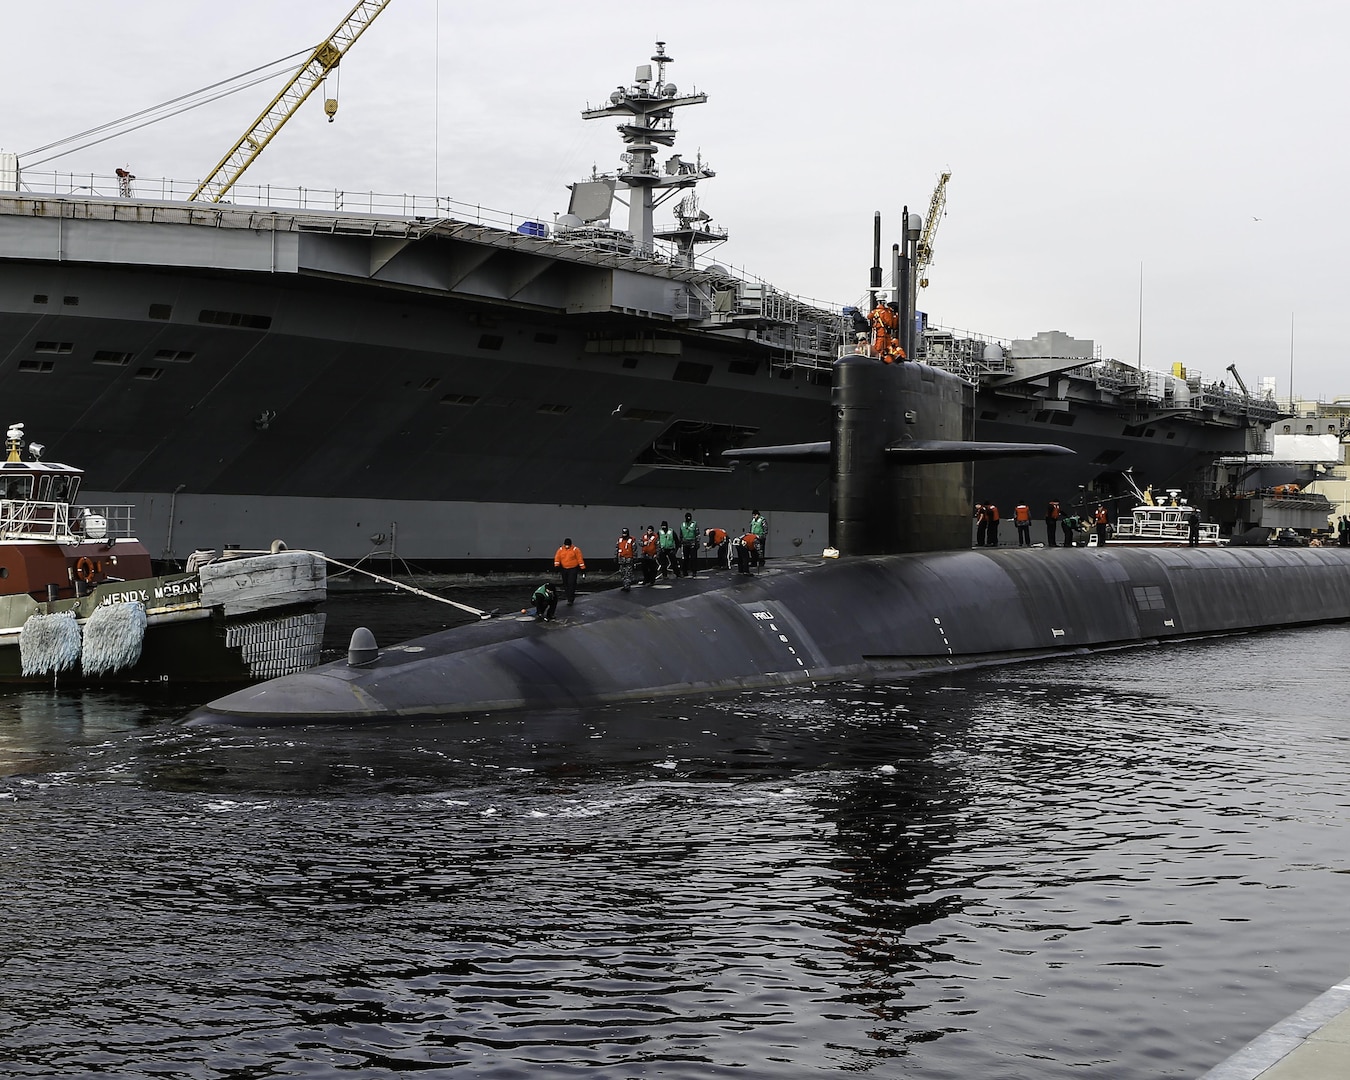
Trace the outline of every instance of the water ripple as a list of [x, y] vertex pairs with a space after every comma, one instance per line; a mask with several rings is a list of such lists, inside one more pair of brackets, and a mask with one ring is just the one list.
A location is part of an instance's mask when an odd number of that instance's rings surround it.
[[[1350, 745], [1334, 679], [1318, 674], [1341, 660], [1350, 631], [1334, 628], [1008, 668], [893, 687], [858, 686], [428, 728], [205, 734], [177, 726], [178, 705], [104, 695], [11, 697], [0, 721], [0, 879], [7, 911], [0, 923], [0, 1048], [6, 1075], [239, 1078], [439, 1073], [493, 1077], [806, 1075], [850, 1071], [947, 1077], [1192, 1077], [1338, 979], [1346, 966], [1340, 952]], [[1311, 674], [1268, 695], [1262, 672], [1293, 670], [1295, 655]]]

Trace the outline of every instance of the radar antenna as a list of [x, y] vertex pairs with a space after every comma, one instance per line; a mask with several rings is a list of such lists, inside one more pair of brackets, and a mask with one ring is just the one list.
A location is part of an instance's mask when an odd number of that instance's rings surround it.
[[683, 161], [679, 154], [672, 154], [661, 168], [656, 160], [659, 147], [674, 147], [677, 132], [673, 125], [674, 109], [707, 101], [707, 95], [699, 92], [682, 95], [674, 84], [666, 81], [666, 67], [674, 60], [665, 50], [665, 43], [658, 40], [651, 64], [638, 65], [632, 86], [615, 88], [601, 107], [587, 107], [581, 114], [584, 119], [619, 117], [618, 131], [626, 147], [617, 180], [629, 189], [629, 229], [636, 251], [651, 254], [654, 240], [662, 237], [654, 231], [653, 208], [677, 190], [690, 188], [716, 174], [699, 156], [694, 163]]

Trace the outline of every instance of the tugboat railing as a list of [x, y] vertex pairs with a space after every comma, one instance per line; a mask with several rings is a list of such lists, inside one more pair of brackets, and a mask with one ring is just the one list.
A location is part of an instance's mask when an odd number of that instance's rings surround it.
[[[71, 543], [86, 540], [107, 540], [133, 537], [131, 526], [133, 507], [129, 505], [108, 505], [77, 508], [66, 502], [46, 502], [27, 500], [0, 500], [0, 541], [38, 541]], [[85, 532], [84, 523], [90, 515], [104, 519], [106, 526], [98, 536]]]

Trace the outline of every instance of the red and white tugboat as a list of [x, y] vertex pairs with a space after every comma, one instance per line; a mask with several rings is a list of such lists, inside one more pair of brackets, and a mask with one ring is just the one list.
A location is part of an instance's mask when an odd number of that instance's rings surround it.
[[130, 534], [130, 507], [81, 507], [76, 503], [83, 471], [68, 465], [41, 461], [42, 445], [24, 442], [23, 424], [12, 424], [6, 434], [6, 459], [0, 463], [0, 682], [215, 682], [259, 680], [299, 671], [318, 663], [325, 616], [317, 608], [326, 598], [326, 565], [322, 554], [289, 550], [279, 541], [268, 552], [195, 552], [184, 572], [155, 575], [148, 549]]

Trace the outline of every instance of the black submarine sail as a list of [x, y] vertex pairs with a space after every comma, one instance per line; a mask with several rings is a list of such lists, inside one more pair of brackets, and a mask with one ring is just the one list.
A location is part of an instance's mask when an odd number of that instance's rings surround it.
[[[973, 504], [973, 462], [1000, 458], [1071, 455], [1073, 451], [1054, 444], [979, 442], [974, 440], [975, 386], [951, 373], [904, 359], [913, 352], [914, 292], [910, 280], [911, 259], [898, 244], [891, 247], [893, 290], [883, 285], [881, 261], [882, 214], [874, 213], [873, 258], [868, 289], [872, 310], [867, 317], [857, 316], [861, 332], [855, 351], [836, 359], [831, 386], [832, 424], [830, 441], [728, 450], [722, 456], [739, 461], [830, 462], [829, 538], [831, 555], [883, 555], [950, 550], [970, 547]], [[901, 218], [916, 236], [918, 228], [906, 207]], [[894, 303], [885, 299], [893, 291]]]
[[1067, 455], [1073, 451], [1055, 445], [973, 441], [974, 386], [947, 371], [912, 362], [884, 363], [864, 353], [840, 357], [833, 369], [831, 441], [727, 450], [723, 456], [737, 461], [830, 462], [830, 549], [842, 555], [883, 555], [951, 550], [970, 547], [973, 494], [973, 462], [995, 458]]

